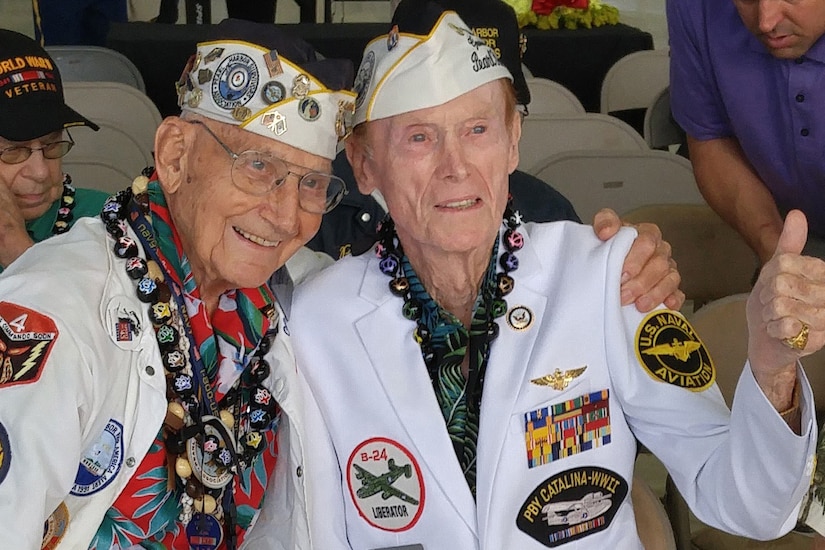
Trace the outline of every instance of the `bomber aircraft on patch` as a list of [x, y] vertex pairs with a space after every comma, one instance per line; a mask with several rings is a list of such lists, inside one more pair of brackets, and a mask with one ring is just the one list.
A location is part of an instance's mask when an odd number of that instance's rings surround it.
[[419, 505], [419, 501], [393, 486], [393, 485], [402, 475], [408, 478], [412, 477], [412, 469], [410, 463], [403, 466], [396, 466], [394, 459], [390, 458], [388, 462], [389, 471], [379, 476], [376, 476], [357, 464], [353, 464], [356, 471], [355, 478], [361, 481], [362, 485], [356, 493], [359, 498], [366, 498], [374, 495], [380, 492], [383, 499], [386, 500], [393, 496], [397, 497], [403, 501], [413, 505]]

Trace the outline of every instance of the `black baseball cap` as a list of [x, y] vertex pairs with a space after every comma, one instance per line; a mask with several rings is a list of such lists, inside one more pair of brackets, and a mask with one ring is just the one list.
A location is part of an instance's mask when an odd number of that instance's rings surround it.
[[86, 126], [98, 131], [98, 126], [65, 104], [62, 82], [58, 67], [44, 49], [33, 39], [23, 34], [0, 28], [0, 136], [11, 141], [29, 141], [49, 134], [56, 131], [76, 126]]
[[[501, 0], [426, 0], [404, 0], [397, 7], [393, 17], [393, 24], [399, 24], [399, 30], [427, 35], [443, 9], [455, 11], [468, 26], [495, 51], [501, 62], [511, 73], [518, 103], [527, 107], [530, 101], [530, 92], [523, 72], [521, 58], [521, 35], [515, 12], [512, 7]], [[432, 3], [436, 3], [441, 9], [435, 8]]]

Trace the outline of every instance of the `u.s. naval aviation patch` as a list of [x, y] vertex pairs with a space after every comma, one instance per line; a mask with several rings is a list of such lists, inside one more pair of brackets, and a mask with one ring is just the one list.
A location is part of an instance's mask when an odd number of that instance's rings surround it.
[[710, 387], [715, 379], [715, 369], [708, 351], [686, 319], [677, 313], [667, 310], [659, 310], [651, 313], [641, 322], [636, 335], [636, 355], [645, 370], [655, 379], [694, 391], [702, 391]]
[[628, 484], [622, 477], [612, 471], [596, 467], [582, 467], [561, 472], [547, 479], [534, 489], [520, 508], [516, 522], [517, 526], [520, 530], [547, 547], [554, 547], [577, 540], [608, 528], [628, 493]]

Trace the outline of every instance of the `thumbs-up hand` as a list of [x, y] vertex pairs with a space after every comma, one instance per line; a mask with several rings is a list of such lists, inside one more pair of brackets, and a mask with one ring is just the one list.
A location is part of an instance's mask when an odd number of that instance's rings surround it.
[[764, 265], [749, 298], [747, 309], [749, 332], [748, 352], [753, 373], [766, 395], [781, 411], [785, 398], [779, 398], [779, 405], [772, 397], [771, 392], [778, 392], [784, 395], [789, 385], [792, 392], [796, 377], [796, 362], [800, 357], [811, 354], [821, 348], [825, 342], [825, 262], [816, 258], [800, 256], [807, 239], [807, 223], [805, 215], [795, 209], [788, 214], [773, 257]]

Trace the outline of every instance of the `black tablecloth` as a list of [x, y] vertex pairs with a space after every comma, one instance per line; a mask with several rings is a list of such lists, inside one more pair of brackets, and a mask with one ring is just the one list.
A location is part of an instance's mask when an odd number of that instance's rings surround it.
[[[566, 86], [577, 96], [588, 111], [598, 111], [601, 82], [609, 67], [621, 57], [638, 50], [653, 49], [653, 40], [650, 34], [624, 24], [590, 29], [541, 31], [536, 29], [523, 29], [529, 41], [523, 61], [535, 76], [548, 78]], [[111, 25], [107, 46], [124, 54], [136, 64], [144, 79], [148, 94], [164, 116], [178, 113], [174, 83], [178, 79], [188, 57], [194, 53], [196, 43], [206, 37], [209, 27], [201, 25], [174, 25], [132, 22]], [[301, 23], [279, 26], [304, 38], [325, 56], [350, 58], [357, 67], [365, 45], [371, 39], [388, 31], [386, 23], [313, 24]]]

